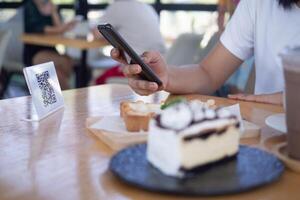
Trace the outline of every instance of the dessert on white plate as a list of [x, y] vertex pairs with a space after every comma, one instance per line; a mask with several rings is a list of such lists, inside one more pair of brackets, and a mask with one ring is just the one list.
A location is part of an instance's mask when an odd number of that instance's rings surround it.
[[189, 171], [202, 166], [220, 161], [227, 158], [235, 156], [238, 152], [239, 146], [239, 122], [235, 116], [225, 109], [221, 108], [217, 109], [212, 109], [204, 105], [197, 101], [181, 102], [170, 106], [165, 109], [150, 122], [150, 128], [148, 137], [147, 158], [150, 163], [167, 175], [178, 177], [184, 177], [185, 172]]

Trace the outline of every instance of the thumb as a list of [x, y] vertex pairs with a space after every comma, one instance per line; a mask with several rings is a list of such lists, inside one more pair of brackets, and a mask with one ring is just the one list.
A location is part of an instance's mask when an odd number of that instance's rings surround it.
[[146, 63], [154, 63], [159, 61], [161, 57], [159, 53], [157, 52], [150, 51], [148, 52], [144, 52], [141, 57], [142, 57], [143, 61]]

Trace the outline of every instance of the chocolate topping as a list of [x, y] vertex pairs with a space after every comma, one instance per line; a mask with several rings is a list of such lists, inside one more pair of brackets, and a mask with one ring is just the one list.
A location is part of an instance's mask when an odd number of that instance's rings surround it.
[[197, 134], [189, 135], [184, 137], [183, 140], [186, 142], [196, 139], [200, 139], [205, 140], [213, 134], [221, 135], [222, 134], [226, 132], [227, 128], [227, 127], [224, 128], [219, 130], [213, 129], [211, 129], [205, 130]]

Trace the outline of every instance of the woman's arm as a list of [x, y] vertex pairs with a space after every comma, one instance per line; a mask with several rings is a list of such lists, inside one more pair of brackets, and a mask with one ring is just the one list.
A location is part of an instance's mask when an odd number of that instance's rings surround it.
[[197, 65], [185, 67], [175, 68], [170, 69], [170, 83], [166, 89], [170, 92], [175, 93], [192, 93], [211, 94], [221, 87], [224, 83], [237, 68], [241, 65], [242, 61], [235, 56], [230, 52], [219, 42], [218, 42], [216, 46], [206, 58], [202, 62]]
[[73, 29], [76, 24], [76, 22], [75, 21], [71, 21], [71, 22], [59, 25], [60, 26], [47, 26], [44, 28], [44, 32], [47, 34], [61, 34], [72, 29]]
[[61, 26], [63, 24], [59, 15], [57, 8], [54, 4], [51, 3], [53, 7], [52, 9], [52, 13], [51, 15], [54, 27], [55, 26]]

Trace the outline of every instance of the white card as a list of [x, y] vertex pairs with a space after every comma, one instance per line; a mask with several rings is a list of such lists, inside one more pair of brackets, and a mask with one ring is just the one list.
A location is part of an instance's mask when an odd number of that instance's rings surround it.
[[53, 62], [45, 63], [29, 67], [24, 68], [23, 71], [26, 81], [28, 87], [31, 95], [35, 114], [33, 114], [31, 119], [27, 119], [30, 120], [39, 121], [52, 113], [56, 111], [64, 106], [64, 102], [60, 86], [58, 80], [54, 64]]

